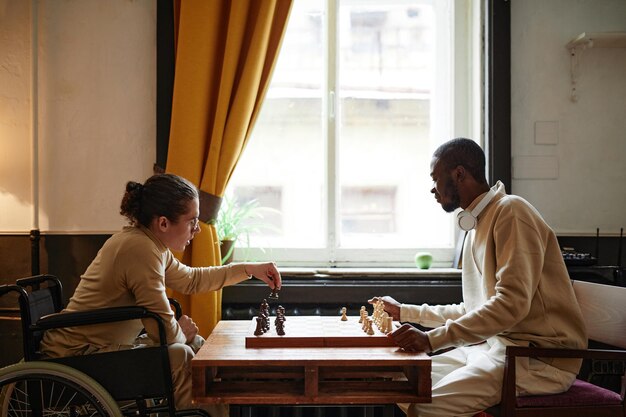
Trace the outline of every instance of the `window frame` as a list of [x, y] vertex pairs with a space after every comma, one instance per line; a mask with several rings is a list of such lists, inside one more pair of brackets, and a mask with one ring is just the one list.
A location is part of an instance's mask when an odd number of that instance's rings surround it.
[[[481, 76], [478, 84], [474, 83], [471, 88], [482, 88], [479, 107], [473, 111], [482, 111], [482, 119], [478, 125], [471, 127], [471, 133], [483, 143], [487, 158], [487, 173], [490, 184], [499, 178], [510, 191], [511, 178], [510, 61], [510, 0], [479, 0], [479, 12], [482, 16], [482, 26], [478, 32], [482, 45]], [[157, 42], [157, 56], [155, 69], [157, 74], [156, 96], [156, 140], [155, 171], [166, 166], [175, 68], [174, 21], [174, 8], [171, 0], [158, 0], [156, 32]], [[368, 267], [384, 265], [414, 266], [406, 262], [407, 254], [402, 250], [388, 250], [384, 260], [378, 257], [380, 251], [359, 249], [355, 250], [345, 249], [337, 254], [332, 247], [327, 249], [291, 249], [291, 261], [285, 261], [280, 264], [299, 266], [351, 266]], [[336, 191], [337, 183], [328, 188], [328, 222], [337, 225], [338, 220], [332, 207], [337, 207]], [[436, 259], [442, 259], [433, 267], [444, 267], [451, 263], [455, 251], [424, 248], [430, 250]], [[328, 164], [332, 167], [325, 171], [335, 179], [336, 152], [329, 152], [337, 146], [334, 134], [328, 136], [333, 141], [328, 143]], [[334, 89], [327, 88], [329, 95], [324, 97], [324, 108], [334, 112]], [[272, 256], [272, 250], [251, 249], [249, 256], [253, 259]], [[463, 113], [459, 102], [455, 101], [455, 135], [461, 118], [469, 116]], [[337, 67], [336, 54], [328, 48], [329, 65]], [[327, 118], [325, 130], [335, 129], [335, 118]], [[459, 82], [460, 73], [456, 70], [454, 83]], [[327, 78], [329, 83], [336, 87], [336, 79]], [[334, 233], [329, 237], [331, 243], [336, 244]], [[356, 259], [368, 259], [368, 261], [353, 262]], [[331, 4], [339, 3], [331, 0], [326, 1]], [[330, 26], [326, 33], [332, 34]], [[408, 249], [411, 254], [416, 249]], [[470, 13], [477, 13], [474, 8]]]

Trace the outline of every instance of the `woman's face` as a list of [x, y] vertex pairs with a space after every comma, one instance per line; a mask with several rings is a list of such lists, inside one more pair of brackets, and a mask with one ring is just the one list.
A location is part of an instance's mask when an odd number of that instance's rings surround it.
[[164, 217], [159, 218], [158, 229], [157, 235], [161, 240], [170, 250], [177, 251], [183, 251], [189, 245], [196, 234], [200, 232], [199, 219], [199, 203], [198, 198], [188, 201], [186, 213], [182, 215], [175, 221], [171, 221]]

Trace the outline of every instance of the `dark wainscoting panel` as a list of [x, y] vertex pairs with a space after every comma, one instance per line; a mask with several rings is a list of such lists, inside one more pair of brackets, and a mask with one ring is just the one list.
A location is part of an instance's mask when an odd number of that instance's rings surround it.
[[16, 235], [0, 235], [0, 285], [10, 283], [14, 283], [17, 278], [28, 276], [31, 274], [31, 242], [28, 234]]
[[[57, 234], [45, 235], [41, 234], [39, 247], [40, 255], [40, 273], [47, 273], [57, 276], [62, 282], [66, 299], [72, 294], [79, 280], [80, 276], [95, 257], [98, 251], [111, 235], [107, 234], [88, 235], [74, 234]], [[31, 262], [31, 243], [29, 235], [0, 235], [0, 285], [14, 283], [16, 279], [32, 275]]]

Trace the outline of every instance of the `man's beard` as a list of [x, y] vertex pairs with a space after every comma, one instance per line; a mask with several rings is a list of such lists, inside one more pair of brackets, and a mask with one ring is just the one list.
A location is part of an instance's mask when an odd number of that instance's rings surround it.
[[445, 211], [449, 213], [455, 210], [460, 207], [460, 197], [457, 186], [452, 179], [453, 178], [449, 178], [446, 182], [444, 191], [445, 195], [450, 201], [446, 203], [442, 203], [442, 207]]

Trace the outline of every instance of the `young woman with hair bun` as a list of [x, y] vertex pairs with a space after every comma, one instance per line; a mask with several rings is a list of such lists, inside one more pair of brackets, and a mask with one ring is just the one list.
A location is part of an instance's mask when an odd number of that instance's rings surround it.
[[[143, 183], [128, 181], [119, 212], [128, 219], [130, 224], [107, 240], [83, 275], [65, 310], [72, 312], [119, 306], [141, 306], [160, 315], [165, 323], [177, 409], [191, 408], [191, 359], [205, 340], [198, 335], [198, 328], [190, 317], [184, 315], [177, 321], [170, 307], [166, 287], [185, 294], [192, 294], [213, 291], [254, 277], [263, 281], [272, 289], [281, 287], [281, 276], [274, 263], [243, 263], [211, 267], [188, 267], [173, 256], [172, 251], [183, 251], [200, 231], [199, 222], [199, 201], [197, 188], [184, 178], [171, 174], [156, 174]], [[61, 357], [135, 348], [158, 342], [158, 331], [153, 320], [140, 321], [136, 320], [93, 326], [51, 330], [46, 332], [41, 347], [42, 353], [49, 357]], [[145, 326], [146, 334], [138, 339], [138, 335]]]

